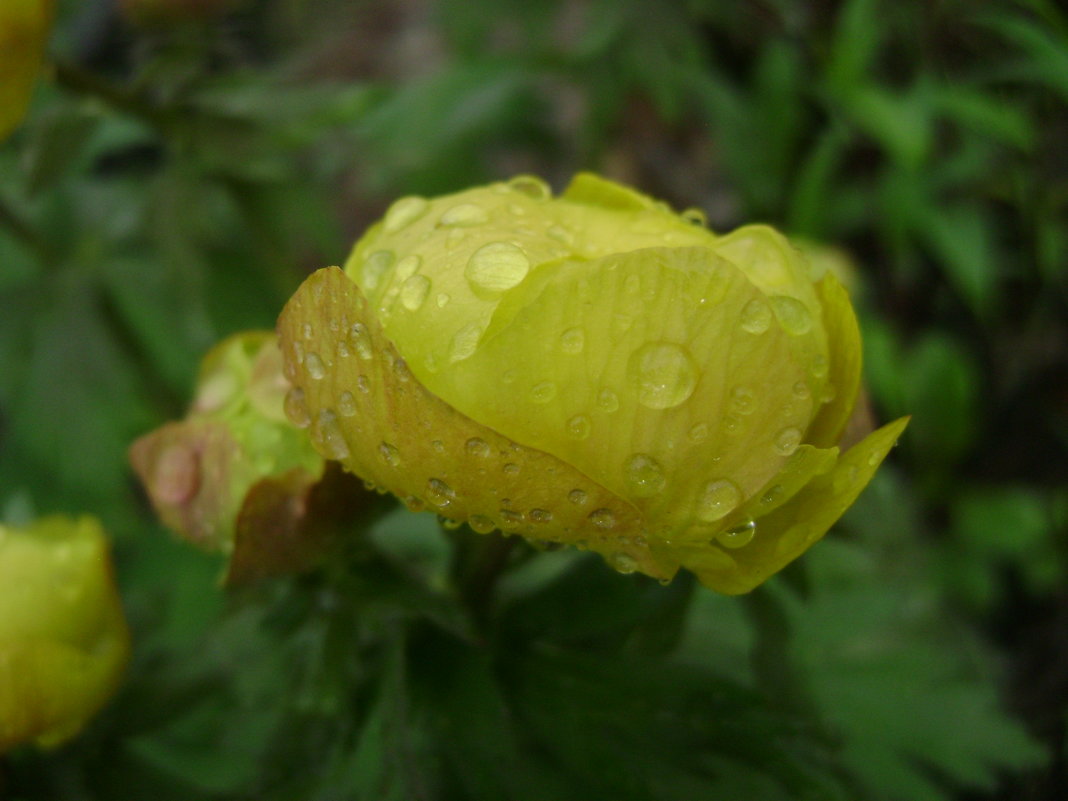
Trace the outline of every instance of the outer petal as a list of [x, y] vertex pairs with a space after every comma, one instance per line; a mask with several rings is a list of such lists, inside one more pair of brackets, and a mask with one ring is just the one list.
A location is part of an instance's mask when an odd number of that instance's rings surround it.
[[53, 745], [75, 734], [114, 692], [129, 654], [128, 633], [111, 573], [106, 541], [98, 523], [86, 517], [76, 522], [60, 518], [48, 518], [23, 531], [0, 526], [0, 752], [30, 738], [43, 745]]
[[748, 545], [728, 553], [715, 545], [711, 548], [694, 547], [688, 551], [676, 551], [682, 565], [696, 573], [703, 584], [723, 593], [734, 594], [748, 592], [796, 558], [822, 537], [856, 499], [907, 425], [908, 418], [902, 418], [875, 431], [841, 457], [833, 468], [816, 476], [788, 502], [756, 520], [754, 536]]
[[26, 112], [40, 68], [49, 34], [53, 15], [53, 0], [5, 0], [0, 5], [0, 142], [4, 139], [18, 126]]
[[[796, 360], [795, 338], [777, 326], [764, 295], [741, 271], [706, 248], [647, 248], [588, 262], [567, 261], [549, 265], [505, 297], [484, 340], [471, 356], [433, 377], [432, 390], [464, 413], [521, 443], [552, 453], [640, 509], [653, 536], [684, 537], [692, 526], [707, 540], [729, 513], [776, 474], [799, 443], [812, 413], [811, 396], [799, 397], [793, 388], [807, 376]], [[748, 325], [746, 315], [755, 303], [767, 315], [759, 326]], [[720, 495], [706, 491], [710, 485], [724, 488]]]
[[826, 401], [811, 424], [805, 440], [819, 447], [828, 447], [839, 442], [856, 404], [861, 382], [862, 351], [859, 327], [846, 288], [828, 271], [816, 285], [823, 306], [823, 325], [830, 348], [829, 374], [823, 391]]
[[602, 553], [618, 568], [669, 578], [678, 566], [653, 556], [643, 538], [637, 510], [571, 466], [542, 451], [522, 445], [463, 415], [423, 387], [386, 337], [358, 287], [336, 267], [313, 273], [287, 304], [278, 322], [287, 374], [294, 386], [287, 400], [287, 410], [294, 424], [310, 428], [312, 440], [322, 455], [342, 462], [348, 469], [403, 498], [412, 509], [427, 508], [484, 532], [497, 528], [532, 538], [576, 544]]

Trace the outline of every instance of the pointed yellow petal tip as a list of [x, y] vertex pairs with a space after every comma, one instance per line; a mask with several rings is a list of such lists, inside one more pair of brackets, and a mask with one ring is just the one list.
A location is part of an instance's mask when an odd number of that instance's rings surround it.
[[599, 551], [615, 569], [669, 579], [681, 565], [694, 571], [706, 585], [727, 593], [746, 592], [788, 563], [826, 531], [866, 484], [903, 423], [877, 430], [842, 456], [838, 447], [860, 387], [860, 339], [849, 296], [833, 276], [810, 268], [801, 252], [773, 228], [753, 225], [716, 237], [693, 210], [678, 215], [665, 204], [594, 174], [579, 174], [559, 197], [541, 180], [528, 175], [438, 198], [402, 197], [357, 243], [344, 268], [323, 269], [309, 278], [285, 307], [277, 326], [290, 390], [283, 404], [291, 422], [307, 431], [318, 453], [408, 504], [469, 525]]
[[106, 538], [96, 519], [49, 517], [23, 528], [0, 525], [0, 753], [25, 742], [54, 747], [78, 733], [116, 691], [129, 655], [129, 636], [114, 580]]
[[54, 0], [5, 0], [0, 6], [0, 141], [4, 140], [21, 122], [27, 110], [44, 56], [54, 12]]

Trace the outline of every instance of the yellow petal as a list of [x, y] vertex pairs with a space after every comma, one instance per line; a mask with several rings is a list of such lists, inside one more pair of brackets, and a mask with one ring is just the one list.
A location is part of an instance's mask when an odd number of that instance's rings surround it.
[[6, 138], [22, 120], [30, 101], [44, 54], [53, 17], [53, 0], [5, 0], [0, 6], [0, 141]]
[[753, 539], [746, 546], [730, 552], [713, 545], [711, 549], [693, 548], [689, 553], [677, 552], [683, 566], [695, 572], [703, 584], [717, 591], [732, 594], [747, 592], [792, 561], [822, 537], [854, 501], [867, 484], [908, 423], [908, 418], [902, 418], [875, 431], [839, 458], [834, 468], [816, 476], [789, 501], [768, 514], [757, 519]]
[[806, 441], [818, 447], [829, 447], [839, 441], [856, 404], [861, 381], [862, 351], [859, 327], [846, 289], [829, 271], [816, 285], [823, 307], [823, 323], [830, 349], [828, 377], [823, 390], [825, 402], [808, 429]]
[[[424, 388], [387, 338], [358, 287], [337, 268], [328, 268], [311, 275], [287, 304], [278, 322], [288, 378], [295, 385], [286, 403], [293, 422], [309, 428], [313, 443], [322, 455], [341, 462], [347, 469], [402, 498], [412, 509], [429, 509], [484, 533], [495, 528], [530, 538], [574, 544], [602, 553], [618, 567], [667, 578], [678, 566], [654, 557], [642, 537], [639, 512], [567, 463], [538, 449], [527, 447], [464, 415]], [[312, 355], [327, 369], [309, 369]]]

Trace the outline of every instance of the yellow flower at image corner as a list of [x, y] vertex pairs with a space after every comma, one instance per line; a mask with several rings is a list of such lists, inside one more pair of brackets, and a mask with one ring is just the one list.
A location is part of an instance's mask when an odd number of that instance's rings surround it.
[[41, 519], [24, 529], [0, 525], [0, 753], [26, 741], [47, 747], [57, 745], [78, 733], [116, 691], [129, 656], [129, 636], [114, 578], [105, 534], [97, 521], [87, 516], [74, 520], [58, 516]]
[[292, 423], [307, 429], [319, 453], [401, 498], [412, 509], [428, 509], [484, 533], [496, 530], [600, 552], [615, 569], [669, 580], [681, 567], [693, 571], [706, 586], [725, 593], [746, 593], [814, 544], [855, 500], [908, 423], [904, 418], [875, 431], [844, 453], [837, 447], [858, 396], [861, 373], [861, 337], [848, 295], [831, 270], [815, 281], [803, 256], [782, 235], [767, 226], [751, 225], [721, 236], [708, 231], [699, 212], [675, 213], [664, 204], [593, 174], [579, 174], [557, 198], [540, 179], [525, 176], [439, 198], [401, 198], [360, 238], [344, 268], [321, 269], [306, 280], [280, 315], [278, 329], [291, 389], [285, 405]]
[[54, 0], [3, 0], [0, 4], [0, 141], [4, 140], [19, 125], [26, 113], [43, 60], [54, 14]]

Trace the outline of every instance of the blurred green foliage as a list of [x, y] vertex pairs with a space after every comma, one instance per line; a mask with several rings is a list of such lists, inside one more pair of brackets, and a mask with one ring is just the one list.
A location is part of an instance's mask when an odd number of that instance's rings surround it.
[[[1068, 780], [1068, 580], [1068, 150], [1068, 16], [1054, 1], [718, 0], [420, 0], [388, 2], [285, 0], [196, 6], [207, 16], [137, 28], [109, 2], [61, 2], [50, 71], [22, 128], [0, 148], [0, 515], [14, 521], [58, 510], [99, 513], [115, 536], [123, 593], [135, 631], [136, 657], [124, 693], [83, 738], [56, 753], [15, 752], [0, 770], [0, 796], [21, 799], [395, 799], [442, 798], [1059, 799]], [[871, 398], [880, 418], [914, 415], [902, 448], [834, 534], [780, 578], [743, 600], [714, 597], [682, 577], [669, 587], [617, 575], [578, 553], [513, 551], [491, 597], [461, 568], [483, 559], [465, 531], [445, 538], [430, 517], [394, 512], [357, 538], [334, 569], [225, 596], [215, 586], [219, 563], [172, 541], [153, 523], [124, 458], [131, 439], [183, 411], [201, 354], [226, 333], [268, 326], [307, 271], [343, 260], [350, 241], [400, 193], [436, 193], [519, 172], [539, 172], [557, 184], [586, 167], [635, 184], [682, 207], [704, 207], [715, 230], [762, 219], [811, 240], [838, 243], [855, 256]]]

